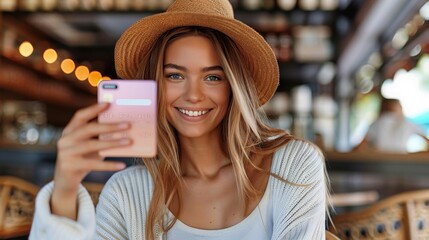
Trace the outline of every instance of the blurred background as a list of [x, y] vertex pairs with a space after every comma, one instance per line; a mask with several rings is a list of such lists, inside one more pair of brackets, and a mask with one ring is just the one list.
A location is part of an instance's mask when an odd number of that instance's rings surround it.
[[[280, 70], [280, 85], [274, 98], [264, 106], [272, 125], [289, 130], [292, 134], [312, 141], [321, 147], [326, 157], [328, 171], [334, 193], [371, 193], [360, 203], [338, 203], [339, 212], [365, 206], [379, 199], [408, 190], [429, 188], [429, 162], [428, 143], [424, 139], [429, 133], [429, 1], [422, 0], [231, 0], [237, 18], [259, 31], [271, 46], [278, 59]], [[40, 186], [52, 179], [56, 152], [55, 145], [63, 128], [76, 110], [96, 102], [96, 88], [100, 80], [117, 78], [114, 67], [113, 56], [115, 42], [124, 30], [140, 18], [165, 10], [172, 1], [168, 0], [0, 0], [0, 176], [15, 176]], [[401, 153], [383, 151], [379, 149], [354, 150], [364, 140], [371, 125], [379, 117], [382, 98], [400, 99], [405, 120], [419, 127], [421, 134], [412, 134], [406, 141], [406, 151]], [[91, 174], [88, 181], [105, 182], [106, 174]]]

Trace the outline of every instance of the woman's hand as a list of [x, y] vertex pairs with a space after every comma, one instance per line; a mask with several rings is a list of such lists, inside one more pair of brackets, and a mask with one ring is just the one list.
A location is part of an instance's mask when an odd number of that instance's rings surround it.
[[67, 217], [72, 219], [76, 219], [77, 211], [77, 195], [79, 185], [87, 174], [93, 171], [116, 171], [125, 168], [125, 164], [123, 163], [104, 161], [103, 157], [99, 156], [98, 151], [100, 150], [128, 145], [131, 143], [130, 139], [123, 139], [108, 141], [101, 141], [97, 138], [100, 134], [104, 134], [123, 131], [129, 128], [129, 123], [98, 123], [92, 120], [108, 108], [109, 104], [98, 104], [79, 110], [73, 117], [69, 123], [65, 128], [62, 135], [57, 144], [57, 158], [54, 179], [54, 188], [51, 200], [51, 209], [53, 214]]

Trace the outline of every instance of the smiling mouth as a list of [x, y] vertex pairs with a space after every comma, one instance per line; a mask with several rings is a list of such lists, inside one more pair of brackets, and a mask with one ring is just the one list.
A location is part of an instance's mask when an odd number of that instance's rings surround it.
[[188, 110], [181, 108], [176, 108], [178, 111], [187, 116], [194, 117], [196, 117], [204, 115], [208, 113], [211, 109], [207, 110]]

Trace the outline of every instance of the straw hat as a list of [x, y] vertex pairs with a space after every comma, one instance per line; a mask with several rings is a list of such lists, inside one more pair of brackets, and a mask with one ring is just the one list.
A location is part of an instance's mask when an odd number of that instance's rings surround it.
[[173, 28], [185, 26], [198, 26], [205, 27], [217, 30], [230, 37], [237, 45], [242, 53], [247, 68], [252, 74], [258, 93], [260, 105], [262, 105], [272, 97], [276, 90], [279, 83], [279, 72], [277, 60], [271, 48], [260, 34], [247, 25], [235, 19], [232, 7], [228, 0], [177, 0], [169, 6], [166, 12], [149, 16], [141, 19], [135, 23], [124, 32], [116, 44], [115, 51], [115, 65], [118, 76], [124, 79], [131, 79], [136, 78], [137, 70], [143, 56], [148, 52], [150, 48], [163, 33]]

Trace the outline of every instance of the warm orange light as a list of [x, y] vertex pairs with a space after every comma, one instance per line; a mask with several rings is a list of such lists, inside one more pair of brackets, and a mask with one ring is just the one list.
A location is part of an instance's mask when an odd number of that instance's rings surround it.
[[107, 76], [103, 76], [101, 80], [111, 80], [111, 78]]
[[58, 57], [57, 52], [53, 49], [49, 49], [45, 50], [45, 51], [43, 55], [44, 60], [48, 63], [50, 64], [55, 62], [56, 61]]
[[64, 59], [66, 60], [63, 60], [61, 64], [61, 68], [64, 73], [68, 74], [72, 73], [75, 69], [75, 64], [73, 60], [69, 59]]
[[97, 71], [92, 71], [89, 75], [88, 80], [91, 85], [92, 86], [96, 87], [100, 81], [101, 81], [102, 77], [101, 73]]
[[27, 57], [28, 57], [33, 53], [34, 49], [31, 43], [27, 41], [24, 41], [19, 47], [19, 51], [22, 56]]
[[77, 67], [75, 71], [75, 75], [78, 80], [83, 81], [87, 79], [89, 75], [89, 69], [85, 66], [81, 66]]

